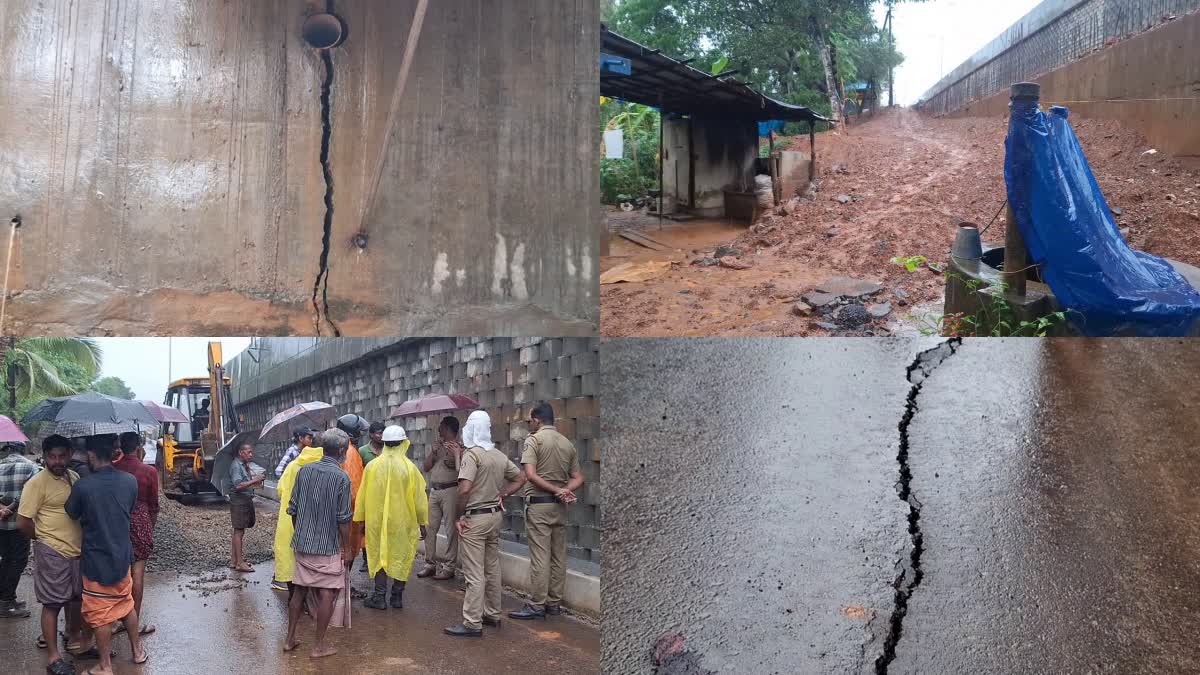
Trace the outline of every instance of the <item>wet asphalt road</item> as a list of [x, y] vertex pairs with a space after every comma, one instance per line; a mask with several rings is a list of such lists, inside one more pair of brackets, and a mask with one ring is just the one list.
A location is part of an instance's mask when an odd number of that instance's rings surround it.
[[[1200, 343], [1169, 340], [1056, 340], [1052, 342], [1017, 341], [998, 346], [972, 344], [944, 363], [921, 393], [921, 408], [910, 429], [914, 491], [921, 502], [925, 546], [923, 583], [914, 595], [892, 672], [1200, 673], [1200, 423]], [[983, 382], [971, 382], [972, 373], [989, 372]]]
[[[304, 619], [298, 631], [302, 647], [294, 653], [281, 652], [286, 628], [286, 594], [270, 590], [272, 563], [257, 564], [254, 574], [239, 575], [223, 570], [202, 574], [148, 573], [144, 610], [158, 630], [145, 640], [150, 659], [143, 667], [131, 664], [129, 644], [124, 635], [113, 640], [118, 654], [112, 661], [117, 674], [235, 673], [239, 674], [334, 673], [341, 675], [395, 673], [599, 673], [599, 629], [568, 616], [555, 617], [543, 622], [504, 621], [500, 630], [486, 630], [483, 639], [452, 638], [441, 633], [442, 628], [461, 621], [462, 595], [453, 583], [413, 578], [406, 588], [404, 610], [369, 610], [355, 600], [351, 630], [329, 628], [329, 637], [339, 654], [314, 661], [308, 657], [314, 635], [311, 620]], [[44, 653], [34, 646], [39, 631], [35, 613], [28, 619], [0, 620], [0, 673], [44, 674]], [[25, 576], [18, 594], [36, 610], [30, 577]], [[356, 588], [369, 588], [367, 577], [356, 569], [351, 576]], [[520, 599], [505, 595], [504, 610], [520, 608]], [[246, 582], [226, 581], [225, 577], [245, 576]], [[98, 662], [81, 661], [77, 671]]]
[[899, 429], [910, 388], [905, 368], [935, 340], [776, 340], [606, 341], [602, 350], [606, 471], [603, 664], [608, 672], [654, 672], [650, 649], [660, 634], [679, 634], [695, 665], [721, 673], [875, 673], [890, 631], [897, 640], [890, 673], [1200, 673], [1200, 556], [1200, 498], [1193, 484], [1200, 473], [1200, 426], [1195, 376], [1200, 373], [1200, 347], [1175, 341], [999, 340], [966, 342], [923, 382], [907, 432], [913, 503], [919, 512], [920, 575], [897, 633], [891, 619], [897, 596], [892, 584], [910, 562], [909, 504], [897, 497]]

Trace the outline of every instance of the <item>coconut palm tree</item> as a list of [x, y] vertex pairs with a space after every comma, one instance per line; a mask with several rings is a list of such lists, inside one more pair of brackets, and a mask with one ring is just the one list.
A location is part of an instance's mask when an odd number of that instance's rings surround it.
[[7, 411], [10, 415], [16, 411], [18, 399], [35, 396], [60, 396], [78, 393], [78, 389], [63, 380], [55, 361], [65, 359], [75, 363], [87, 373], [89, 383], [100, 370], [102, 354], [100, 346], [94, 339], [84, 337], [74, 338], [34, 337], [25, 338], [0, 337], [0, 363], [5, 364], [6, 386], [9, 395]]

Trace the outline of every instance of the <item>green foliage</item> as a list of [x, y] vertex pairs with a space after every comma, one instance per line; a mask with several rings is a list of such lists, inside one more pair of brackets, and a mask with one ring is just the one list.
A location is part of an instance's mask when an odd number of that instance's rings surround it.
[[[102, 354], [99, 345], [91, 338], [41, 338], [0, 338], [0, 346], [3, 350], [4, 368], [0, 376], [5, 384], [0, 398], [6, 411], [17, 419], [45, 397], [69, 395], [85, 390], [99, 372]], [[11, 397], [15, 390], [16, 406], [11, 406]], [[9, 381], [10, 373], [14, 378]]]
[[970, 293], [978, 294], [983, 300], [979, 314], [956, 317], [955, 323], [943, 326], [954, 329], [953, 334], [963, 336], [990, 337], [1044, 337], [1057, 326], [1066, 323], [1066, 312], [1056, 312], [1032, 321], [1017, 321], [1011, 306], [1007, 299], [1007, 286], [999, 282], [985, 282], [978, 280], [959, 277]]
[[771, 96], [828, 114], [830, 110], [828, 81], [821, 57], [823, 47], [831, 50], [836, 88], [856, 79], [883, 86], [885, 73], [902, 59], [895, 50], [893, 41], [882, 35], [874, 23], [872, 11], [875, 0], [692, 0], [606, 0], [602, 10], [611, 29], [676, 58], [696, 58], [699, 62], [712, 64], [739, 71], [738, 79]]
[[130, 400], [134, 398], [135, 394], [120, 377], [112, 376], [107, 376], [92, 383], [89, 389], [95, 392], [119, 398]]
[[[933, 314], [913, 315], [908, 317], [917, 321], [919, 332], [923, 335], [940, 335], [950, 337], [1045, 337], [1057, 327], [1067, 323], [1067, 312], [1060, 311], [1029, 321], [1017, 321], [1015, 314], [1007, 298], [1007, 286], [1001, 282], [994, 281], [986, 282], [952, 273], [948, 276], [961, 282], [970, 294], [979, 296], [982, 300], [980, 312], [975, 315], [964, 314], [940, 315]], [[925, 256], [893, 257], [890, 262], [903, 266], [909, 273], [928, 263]]]
[[602, 201], [607, 204], [614, 204], [641, 196], [658, 185], [658, 150], [660, 115], [656, 109], [643, 105], [613, 101], [608, 101], [601, 104], [602, 129], [622, 129], [624, 133], [625, 157], [621, 159], [602, 158], [600, 164], [600, 174]]
[[912, 272], [926, 264], [927, 258], [922, 255], [916, 255], [907, 257], [895, 257], [891, 258], [890, 263], [904, 267], [908, 272]]

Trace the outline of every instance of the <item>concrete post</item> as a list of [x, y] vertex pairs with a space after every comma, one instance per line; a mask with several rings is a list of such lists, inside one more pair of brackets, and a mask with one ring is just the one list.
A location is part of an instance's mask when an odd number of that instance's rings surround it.
[[664, 181], [665, 158], [664, 151], [664, 128], [666, 119], [664, 110], [661, 105], [661, 95], [660, 98], [659, 142], [658, 163], [659, 192], [658, 199], [658, 229], [662, 230], [662, 224], [665, 188]]
[[[1018, 298], [1026, 295], [1026, 284], [1027, 250], [1019, 229], [1016, 224], [1011, 205], [1006, 210], [1005, 247], [1003, 280], [1009, 293]], [[1030, 101], [1037, 102], [1040, 98], [1040, 85], [1033, 83], [1016, 83], [1011, 86], [1011, 101]]]
[[816, 171], [815, 140], [815, 120], [810, 120], [809, 136], [810, 144], [810, 166], [809, 177], [810, 183], [815, 179]]

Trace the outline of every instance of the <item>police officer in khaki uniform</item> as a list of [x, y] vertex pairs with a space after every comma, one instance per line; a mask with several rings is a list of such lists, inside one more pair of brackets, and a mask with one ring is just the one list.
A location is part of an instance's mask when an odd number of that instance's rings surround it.
[[[454, 523], [457, 512], [458, 490], [458, 463], [464, 450], [458, 439], [460, 424], [454, 416], [445, 416], [438, 427], [439, 440], [423, 462], [430, 486], [429, 499], [429, 517], [428, 534], [425, 540], [425, 556], [426, 566], [416, 575], [421, 578], [433, 575], [434, 580], [448, 580], [454, 578], [457, 567], [458, 533]], [[448, 544], [442, 556], [437, 555], [439, 530], [448, 537]]]
[[575, 493], [584, 483], [575, 447], [554, 426], [554, 412], [549, 403], [541, 402], [531, 411], [529, 425], [533, 433], [525, 439], [521, 460], [527, 482], [525, 489], [525, 523], [530, 553], [530, 586], [531, 600], [521, 609], [508, 613], [511, 618], [520, 620], [545, 619], [547, 614], [559, 614], [565, 585], [566, 571], [566, 546], [567, 506], [577, 500]]
[[463, 431], [465, 449], [459, 466], [458, 511], [460, 515], [456, 522], [459, 535], [459, 560], [466, 583], [462, 624], [443, 629], [447, 635], [481, 637], [483, 625], [500, 627], [502, 592], [498, 537], [503, 515], [503, 500], [521, 488], [525, 480], [516, 466], [491, 441], [491, 418], [483, 411], [475, 411], [469, 416]]

